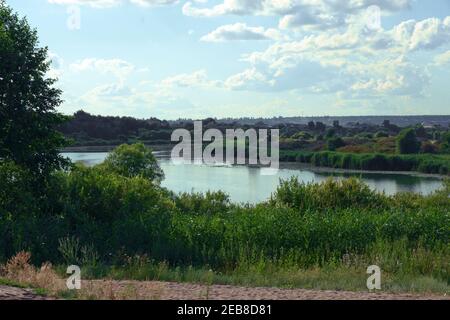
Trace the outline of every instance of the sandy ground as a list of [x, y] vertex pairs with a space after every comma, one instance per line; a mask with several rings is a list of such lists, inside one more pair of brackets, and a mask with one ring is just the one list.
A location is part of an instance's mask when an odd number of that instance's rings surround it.
[[[251, 288], [222, 285], [216, 285], [208, 286], [202, 285], [147, 281], [92, 281], [86, 282], [82, 283], [84, 290], [97, 292], [102, 291], [102, 296], [108, 299], [179, 300], [438, 300], [442, 299], [449, 300], [450, 296], [438, 295], [395, 294], [383, 293], [356, 292], [336, 291], [327, 291], [296, 289], [260, 288]], [[0, 286], [0, 300], [41, 300], [50, 299], [33, 294], [32, 290], [15, 288], [4, 286]]]
[[34, 294], [32, 290], [30, 289], [25, 289], [6, 286], [4, 286], [0, 285], [0, 300], [53, 300], [53, 299], [46, 297], [44, 297]]

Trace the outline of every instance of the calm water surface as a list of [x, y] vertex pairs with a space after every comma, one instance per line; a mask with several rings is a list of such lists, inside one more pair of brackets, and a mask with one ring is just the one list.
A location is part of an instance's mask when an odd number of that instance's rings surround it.
[[[302, 168], [300, 164], [298, 168], [280, 169], [276, 175], [271, 176], [261, 175], [261, 169], [243, 166], [214, 166], [189, 164], [175, 165], [168, 158], [166, 152], [154, 152], [165, 174], [165, 179], [161, 185], [175, 192], [201, 192], [222, 190], [231, 196], [231, 201], [255, 203], [263, 201], [269, 198], [271, 193], [275, 191], [280, 179], [287, 179], [294, 176], [305, 182], [319, 182], [331, 177], [341, 178], [350, 177], [359, 177], [373, 189], [391, 194], [406, 191], [427, 194], [434, 192], [442, 186], [442, 181], [437, 178], [401, 174], [383, 173], [326, 172], [312, 168]], [[94, 165], [102, 162], [108, 154], [103, 152], [100, 153], [62, 153], [75, 162], [79, 161], [89, 165]]]

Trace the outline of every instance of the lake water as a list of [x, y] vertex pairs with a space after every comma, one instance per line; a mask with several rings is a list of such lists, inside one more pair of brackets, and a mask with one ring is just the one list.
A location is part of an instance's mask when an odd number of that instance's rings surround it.
[[[334, 177], [339, 179], [349, 177], [359, 177], [372, 188], [379, 191], [383, 191], [388, 194], [393, 194], [406, 191], [424, 194], [429, 194], [442, 187], [442, 181], [436, 177], [420, 176], [390, 173], [372, 173], [336, 172], [332, 170], [324, 171], [323, 169], [311, 168], [295, 164], [291, 165], [287, 168], [280, 169], [276, 175], [262, 175], [260, 168], [241, 166], [216, 166], [185, 164], [173, 164], [168, 157], [167, 152], [154, 152], [165, 174], [165, 179], [162, 183], [163, 186], [175, 192], [201, 192], [221, 190], [229, 194], [232, 201], [255, 203], [268, 199], [279, 183], [279, 179], [287, 179], [294, 176], [305, 182], [320, 182], [330, 177]], [[107, 155], [106, 151], [99, 153], [62, 153], [75, 162], [79, 161], [89, 165], [94, 165], [102, 162]]]

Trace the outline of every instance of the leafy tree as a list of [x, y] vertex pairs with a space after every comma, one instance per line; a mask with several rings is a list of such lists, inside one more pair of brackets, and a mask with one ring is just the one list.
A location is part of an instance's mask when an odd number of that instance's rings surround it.
[[337, 149], [342, 147], [345, 146], [345, 143], [342, 138], [338, 137], [331, 137], [333, 138], [329, 138], [327, 142], [328, 150], [333, 151], [337, 150]]
[[101, 165], [105, 170], [127, 177], [134, 177], [141, 176], [157, 183], [164, 179], [164, 174], [162, 170], [159, 166], [152, 152], [152, 150], [141, 143], [131, 145], [123, 144], [112, 151]]
[[327, 130], [326, 134], [326, 138], [331, 138], [335, 136], [336, 132], [336, 130], [331, 128]]
[[326, 125], [324, 123], [320, 122], [316, 122], [316, 125], [315, 126], [317, 131], [322, 132], [326, 130]]
[[53, 86], [57, 80], [46, 77], [51, 63], [48, 58], [48, 48], [39, 46], [37, 31], [31, 28], [25, 18], [21, 18], [8, 7], [3, 0], [0, 0], [0, 159], [13, 161], [18, 164], [29, 169], [36, 175], [43, 177], [50, 171], [63, 167], [68, 162], [59, 155], [59, 149], [66, 145], [66, 139], [56, 130], [67, 118], [55, 111], [62, 101], [60, 98], [61, 91]]
[[419, 153], [421, 145], [417, 138], [415, 130], [412, 128], [409, 128], [402, 130], [398, 136], [397, 137], [397, 152], [401, 154], [415, 154]]
[[442, 151], [446, 153], [450, 153], [450, 131], [446, 133], [443, 136]]

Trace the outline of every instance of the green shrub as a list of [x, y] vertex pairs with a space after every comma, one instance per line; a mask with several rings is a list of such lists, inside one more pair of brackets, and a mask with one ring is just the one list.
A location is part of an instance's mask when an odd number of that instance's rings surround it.
[[397, 152], [401, 154], [417, 154], [420, 150], [421, 145], [417, 138], [416, 133], [416, 131], [412, 128], [408, 128], [401, 131], [397, 138]]
[[123, 144], [113, 150], [107, 157], [101, 167], [105, 169], [106, 171], [115, 173], [122, 176], [131, 177], [141, 176], [154, 182], [159, 183], [164, 178], [164, 174], [154, 156], [151, 149], [146, 147], [141, 143], [138, 143], [130, 145]]
[[282, 181], [276, 191], [271, 197], [270, 204], [277, 206], [285, 206], [296, 209], [300, 212], [306, 212], [310, 210], [321, 210], [344, 209], [353, 207], [362, 208], [386, 208], [388, 203], [385, 197], [372, 190], [365, 184], [358, 180], [353, 178], [340, 180], [329, 179], [322, 183], [318, 184], [310, 183], [308, 184], [301, 182], [296, 178], [291, 178], [290, 180]]

